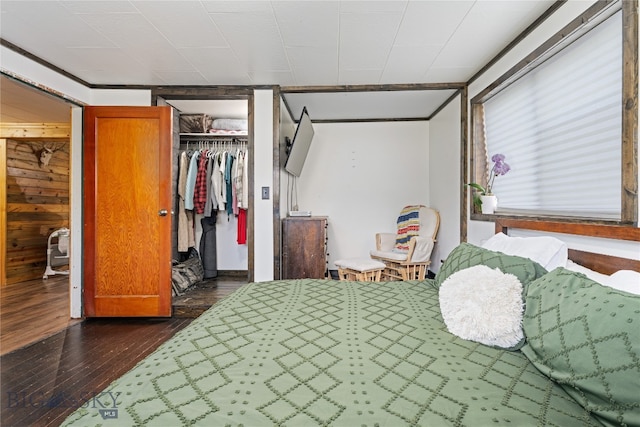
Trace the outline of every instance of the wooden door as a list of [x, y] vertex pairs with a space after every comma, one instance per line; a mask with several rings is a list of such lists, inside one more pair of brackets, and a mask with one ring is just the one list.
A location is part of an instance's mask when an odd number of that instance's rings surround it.
[[84, 255], [84, 315], [89, 317], [171, 316], [171, 310], [171, 129], [171, 107], [86, 107], [84, 115], [84, 233], [83, 237]]

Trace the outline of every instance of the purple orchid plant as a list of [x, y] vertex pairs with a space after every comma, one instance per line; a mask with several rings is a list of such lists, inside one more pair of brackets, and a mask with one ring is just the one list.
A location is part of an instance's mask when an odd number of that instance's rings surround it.
[[495, 179], [497, 176], [504, 175], [510, 171], [510, 166], [505, 161], [505, 155], [501, 154], [494, 154], [490, 159], [495, 163], [490, 171], [488, 182], [486, 187], [476, 183], [470, 183], [469, 186], [479, 191], [481, 193], [474, 193], [474, 204], [479, 208], [482, 203], [479, 195], [493, 195], [492, 190]]

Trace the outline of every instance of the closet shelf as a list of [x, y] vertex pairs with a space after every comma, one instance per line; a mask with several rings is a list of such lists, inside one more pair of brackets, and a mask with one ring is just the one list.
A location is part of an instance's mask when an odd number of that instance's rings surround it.
[[180, 137], [196, 137], [200, 138], [209, 137], [247, 137], [249, 133], [245, 132], [233, 132], [225, 133], [219, 132], [221, 133], [180, 133]]

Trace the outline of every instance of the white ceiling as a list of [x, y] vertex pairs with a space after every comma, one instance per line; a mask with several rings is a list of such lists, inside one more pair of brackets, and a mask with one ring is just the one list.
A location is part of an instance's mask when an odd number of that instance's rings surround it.
[[389, 91], [341, 92], [285, 93], [284, 97], [288, 107], [293, 116], [294, 120], [298, 120], [305, 106], [312, 121], [325, 120], [330, 121], [353, 120], [392, 119], [424, 119], [428, 117], [449, 98], [456, 93], [455, 88], [445, 90]]
[[[287, 86], [420, 84], [466, 82], [523, 30], [553, 4], [553, 0], [484, 0], [298, 1], [194, 1], [127, 1], [1, 0], [0, 5], [0, 37], [5, 40], [92, 85], [276, 85]], [[367, 113], [373, 97], [356, 102], [359, 115], [374, 117], [389, 111]], [[414, 103], [417, 93], [407, 94], [410, 103]], [[430, 99], [426, 102], [437, 104], [439, 100]], [[447, 98], [441, 91], [436, 97]]]

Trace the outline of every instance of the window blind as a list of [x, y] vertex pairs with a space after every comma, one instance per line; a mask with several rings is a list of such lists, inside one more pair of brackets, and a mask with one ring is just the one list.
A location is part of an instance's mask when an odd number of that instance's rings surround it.
[[486, 140], [489, 157], [497, 153], [504, 154], [511, 170], [508, 174], [496, 178], [493, 189], [499, 200], [499, 210], [534, 211], [543, 213], [604, 218], [621, 218], [621, 189], [622, 57], [621, 11], [609, 18], [484, 103]]

